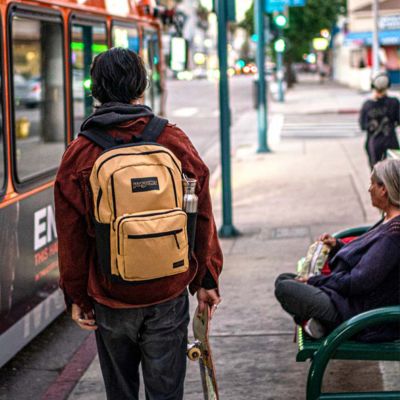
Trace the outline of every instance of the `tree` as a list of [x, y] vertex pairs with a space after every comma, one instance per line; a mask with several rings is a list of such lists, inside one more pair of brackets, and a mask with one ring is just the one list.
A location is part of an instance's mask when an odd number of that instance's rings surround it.
[[[303, 7], [289, 7], [289, 24], [287, 28], [283, 30], [283, 36], [286, 42], [285, 61], [289, 74], [292, 62], [302, 61], [303, 53], [309, 53], [312, 39], [320, 34], [321, 29], [327, 29], [331, 31], [337, 20], [338, 16], [346, 13], [346, 0], [306, 0], [306, 5]], [[254, 1], [253, 4], [246, 13], [245, 17], [240, 26], [247, 30], [250, 36], [254, 31], [253, 23], [254, 17]], [[271, 29], [276, 31], [271, 18], [270, 19]], [[289, 76], [289, 84], [292, 82]]]
[[289, 13], [289, 27], [285, 29], [283, 34], [287, 41], [287, 50], [285, 54], [286, 59], [292, 62], [301, 61], [304, 53], [310, 53], [310, 44], [313, 38], [319, 36], [321, 29], [327, 29], [331, 31], [337, 20], [338, 16], [346, 12], [346, 0], [307, 0], [305, 7], [291, 7]]

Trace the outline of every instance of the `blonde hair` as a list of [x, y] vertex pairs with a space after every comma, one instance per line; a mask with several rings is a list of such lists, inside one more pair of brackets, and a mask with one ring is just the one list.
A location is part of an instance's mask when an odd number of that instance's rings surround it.
[[394, 207], [400, 208], [400, 159], [387, 159], [377, 163], [373, 168], [371, 177], [379, 184], [383, 184], [387, 190], [389, 201]]

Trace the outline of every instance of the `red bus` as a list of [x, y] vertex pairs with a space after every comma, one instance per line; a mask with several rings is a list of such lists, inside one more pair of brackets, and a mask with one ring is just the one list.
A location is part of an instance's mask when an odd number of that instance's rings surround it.
[[141, 54], [147, 66], [150, 82], [145, 101], [157, 113], [163, 113], [163, 60], [161, 50], [161, 25], [152, 15], [152, 4], [131, 0], [46, 0], [14, 1], [0, 0], [1, 50], [2, 63], [1, 76], [0, 153], [0, 367], [64, 310], [64, 302], [58, 287], [57, 238], [54, 219], [53, 194], [53, 182], [58, 165], [67, 144], [76, 136], [83, 120], [92, 112], [93, 102], [90, 96], [90, 65], [94, 56], [112, 46], [127, 47]]

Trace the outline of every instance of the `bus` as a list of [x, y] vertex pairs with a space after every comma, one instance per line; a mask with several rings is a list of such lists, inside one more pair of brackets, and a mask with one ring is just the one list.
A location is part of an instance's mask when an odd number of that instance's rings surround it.
[[0, 160], [0, 367], [4, 364], [60, 314], [64, 309], [64, 299], [58, 287], [58, 247], [54, 215], [53, 188], [56, 171], [67, 144], [75, 138], [82, 122], [93, 111], [93, 100], [90, 95], [90, 65], [94, 56], [111, 47], [126, 47], [142, 55], [146, 65], [150, 83], [146, 92], [145, 102], [158, 114], [163, 114], [164, 92], [164, 67], [161, 44], [161, 23], [155, 16], [152, 0], [22, 0], [16, 1], [0, 0], [1, 49], [2, 65], [1, 71]]

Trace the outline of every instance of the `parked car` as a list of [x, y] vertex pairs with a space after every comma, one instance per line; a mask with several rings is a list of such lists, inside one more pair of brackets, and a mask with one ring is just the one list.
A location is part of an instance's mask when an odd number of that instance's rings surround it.
[[13, 78], [14, 80], [14, 93], [15, 101], [16, 105], [25, 106], [28, 108], [35, 108], [41, 103], [42, 99], [42, 86], [40, 78], [35, 77], [28, 79], [19, 74], [15, 74]]

